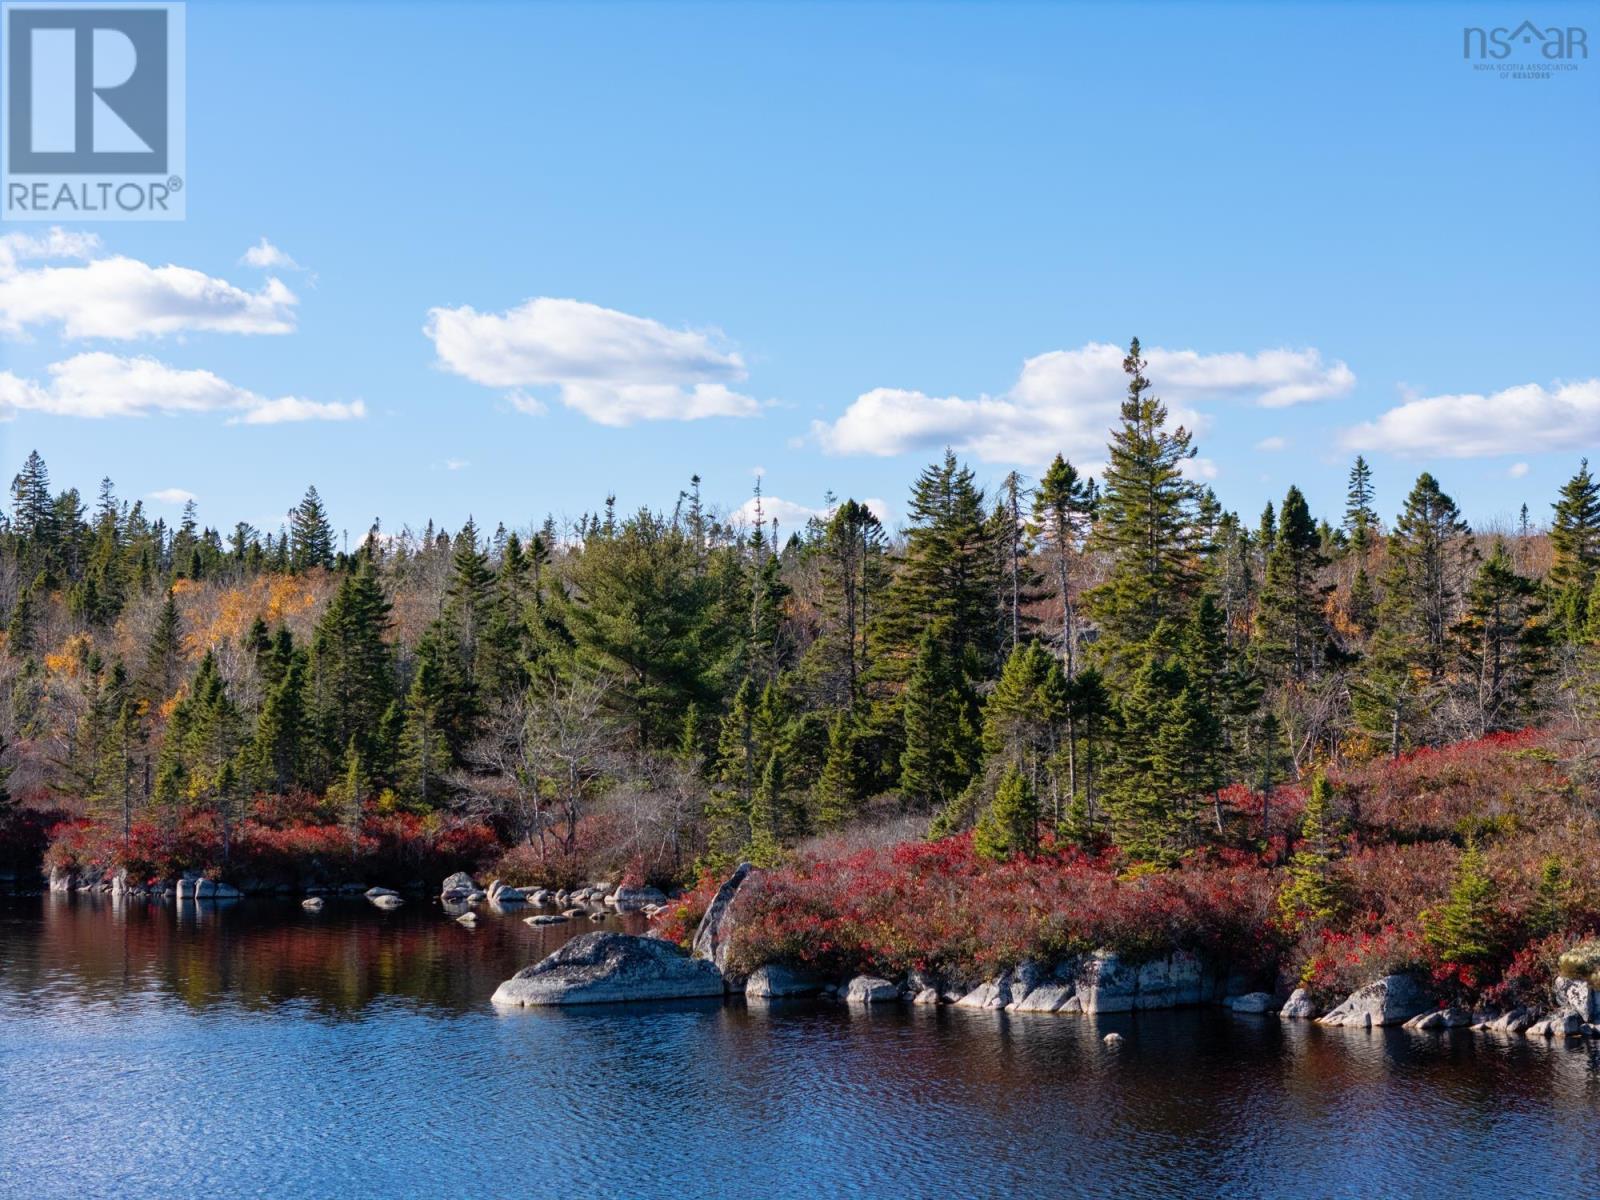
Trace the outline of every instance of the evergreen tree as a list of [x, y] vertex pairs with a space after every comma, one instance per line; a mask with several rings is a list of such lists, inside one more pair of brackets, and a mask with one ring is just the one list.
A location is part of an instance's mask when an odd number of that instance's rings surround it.
[[1319, 584], [1319, 572], [1327, 561], [1304, 498], [1297, 487], [1290, 486], [1281, 509], [1277, 535], [1267, 558], [1266, 573], [1261, 592], [1259, 627], [1262, 656], [1287, 679], [1298, 682], [1315, 676], [1320, 666], [1322, 647], [1326, 639], [1323, 607], [1328, 588]]
[[974, 828], [973, 849], [980, 856], [1000, 861], [1037, 852], [1038, 842], [1039, 801], [1025, 774], [1015, 764], [1008, 766], [991, 803], [984, 811]]
[[279, 679], [269, 681], [269, 689], [260, 711], [251, 750], [251, 757], [257, 781], [264, 787], [280, 795], [309, 778], [309, 740], [311, 725], [307, 704], [304, 658], [292, 654]]
[[881, 641], [890, 656], [879, 665], [897, 679], [904, 678], [908, 656], [918, 645], [926, 629], [937, 623], [945, 632], [944, 656], [960, 671], [980, 676], [990, 668], [998, 648], [996, 562], [989, 528], [983, 514], [984, 493], [975, 486], [972, 470], [960, 465], [949, 450], [941, 461], [923, 470], [913, 489], [904, 557], [886, 595], [881, 614]]
[[949, 655], [951, 617], [930, 623], [918, 646], [916, 658], [904, 692], [904, 748], [900, 760], [900, 791], [903, 804], [910, 809], [927, 811], [940, 809], [958, 796], [973, 774], [977, 757], [977, 739], [972, 715], [973, 701], [958, 664]]
[[146, 648], [145, 663], [141, 680], [144, 696], [151, 705], [160, 705], [177, 690], [182, 666], [181, 623], [174, 593], [169, 589]]
[[319, 733], [322, 759], [330, 766], [349, 756], [352, 747], [362, 763], [375, 747], [382, 717], [393, 700], [393, 659], [387, 640], [391, 609], [371, 560], [363, 560], [355, 573], [345, 575], [313, 633], [310, 656], [311, 706]]
[[1373, 506], [1375, 495], [1371, 469], [1363, 457], [1358, 455], [1350, 472], [1343, 528], [1349, 539], [1350, 548], [1362, 558], [1375, 541], [1378, 527], [1378, 518]]
[[1460, 649], [1463, 677], [1479, 737], [1499, 729], [1520, 728], [1529, 719], [1531, 692], [1543, 673], [1548, 637], [1539, 619], [1543, 606], [1536, 583], [1516, 573], [1503, 539], [1496, 538], [1490, 557], [1482, 564], [1468, 592], [1465, 615], [1453, 631]]
[[1057, 597], [1062, 609], [1060, 648], [1068, 679], [1076, 675], [1077, 644], [1079, 635], [1077, 605], [1073, 587], [1075, 570], [1094, 515], [1097, 500], [1092, 480], [1085, 480], [1071, 464], [1058, 453], [1045, 473], [1034, 495], [1033, 514], [1036, 529], [1043, 540]]
[[1182, 620], [1197, 582], [1192, 523], [1197, 491], [1183, 474], [1183, 465], [1196, 454], [1190, 433], [1181, 427], [1168, 432], [1166, 406], [1151, 394], [1137, 338], [1122, 365], [1129, 378], [1128, 394], [1121, 407], [1121, 423], [1113, 434], [1093, 542], [1111, 558], [1108, 580], [1090, 594], [1091, 609], [1100, 627], [1101, 652], [1119, 677], [1137, 669], [1153, 633], [1163, 620]]
[[1023, 772], [1035, 797], [1048, 790], [1053, 818], [1061, 820], [1064, 796], [1055, 774], [1057, 757], [1062, 749], [1062, 728], [1069, 708], [1068, 685], [1058, 661], [1035, 640], [1012, 652], [983, 710], [982, 745], [990, 761], [1016, 767]]
[[813, 792], [818, 824], [826, 828], [836, 827], [845, 823], [856, 813], [863, 794], [866, 771], [861, 759], [855, 723], [852, 712], [846, 710], [836, 712], [829, 724], [827, 753]]
[[1286, 923], [1295, 928], [1324, 926], [1338, 915], [1342, 905], [1341, 891], [1332, 875], [1332, 864], [1336, 856], [1336, 845], [1331, 822], [1331, 787], [1325, 775], [1320, 771], [1313, 777], [1301, 824], [1299, 843], [1287, 871], [1288, 878], [1278, 898], [1279, 910]]
[[292, 570], [299, 572], [318, 567], [331, 568], [334, 562], [334, 539], [332, 527], [315, 486], [309, 486], [302, 500], [290, 513], [289, 544], [289, 563]]
[[1466, 965], [1478, 964], [1494, 958], [1500, 946], [1497, 911], [1498, 889], [1486, 871], [1481, 850], [1474, 841], [1469, 841], [1459, 863], [1456, 877], [1447, 902], [1423, 914], [1424, 934], [1429, 944], [1447, 962]]
[[1592, 476], [1585, 458], [1579, 470], [1562, 488], [1556, 503], [1549, 535], [1552, 557], [1546, 585], [1553, 598], [1553, 613], [1556, 625], [1570, 642], [1581, 638], [1586, 612], [1587, 599], [1600, 570], [1600, 481]]

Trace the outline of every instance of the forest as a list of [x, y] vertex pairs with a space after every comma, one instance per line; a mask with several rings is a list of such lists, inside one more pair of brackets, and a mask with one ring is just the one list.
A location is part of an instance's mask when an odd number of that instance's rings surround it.
[[[618, 513], [614, 500], [564, 526], [372, 529], [347, 548], [311, 486], [280, 531], [202, 526], [192, 502], [172, 527], [102, 482], [91, 505], [74, 488], [56, 492], [37, 452], [22, 464], [0, 532], [0, 828], [15, 863], [163, 878], [189, 868], [260, 884], [356, 878], [402, 883], [470, 863], [518, 882], [561, 885], [607, 873], [683, 885], [744, 858], [765, 866], [906, 840], [955, 839], [980, 861], [1009, 867], [1072, 853], [1126, 879], [1170, 873], [1230, 854], [1254, 856], [1300, 890], [1286, 904], [1314, 914], [1332, 906], [1334, 862], [1353, 848], [1333, 782], [1438, 747], [1541, 727], [1552, 734], [1564, 788], [1592, 810], [1600, 672], [1600, 487], [1583, 461], [1544, 514], [1523, 510], [1516, 528], [1474, 531], [1434, 475], [1421, 472], [1392, 522], [1375, 511], [1372, 468], [1355, 459], [1343, 513], [1316, 518], [1295, 486], [1253, 520], [1227, 510], [1185, 468], [1196, 451], [1190, 431], [1170, 425], [1134, 340], [1124, 363], [1128, 390], [1098, 479], [1058, 456], [1037, 480], [1012, 472], [988, 495], [950, 451], [915, 478], [899, 532], [850, 498], [796, 530], [731, 518], [706, 508], [695, 476], [668, 507]], [[1498, 833], [1490, 824], [1442, 831], [1458, 857], [1477, 855]]]

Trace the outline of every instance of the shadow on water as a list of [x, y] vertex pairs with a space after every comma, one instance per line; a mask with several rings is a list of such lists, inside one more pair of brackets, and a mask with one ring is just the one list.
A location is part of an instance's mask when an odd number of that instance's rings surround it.
[[[1322, 1028], [1207, 1009], [1095, 1018], [893, 1006], [854, 1008], [807, 1001], [695, 1001], [550, 1010], [495, 1010], [487, 1000], [501, 979], [578, 933], [620, 922], [528, 927], [517, 913], [487, 914], [470, 930], [420, 898], [391, 913], [349, 899], [308, 915], [293, 902], [244, 901], [224, 908], [53, 896], [0, 903], [0, 1195], [80, 1195], [89, 1190], [356, 1197], [469, 1193], [534, 1197], [578, 1194], [832, 1196], [888, 1189], [904, 1195], [1369, 1196], [1592, 1194], [1600, 1165], [1600, 1071], [1592, 1045]], [[1125, 1035], [1115, 1050], [1101, 1040], [1112, 1029]]]

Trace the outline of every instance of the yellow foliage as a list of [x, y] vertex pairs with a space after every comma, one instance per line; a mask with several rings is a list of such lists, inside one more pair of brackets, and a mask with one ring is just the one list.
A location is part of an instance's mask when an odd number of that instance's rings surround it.
[[77, 678], [92, 641], [87, 634], [77, 634], [67, 639], [57, 651], [45, 654], [44, 665], [49, 673], [71, 679]]

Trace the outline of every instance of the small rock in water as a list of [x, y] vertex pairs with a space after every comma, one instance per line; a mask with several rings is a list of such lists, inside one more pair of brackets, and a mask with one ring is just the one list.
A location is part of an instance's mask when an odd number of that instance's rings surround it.
[[1115, 1032], [1111, 1032], [1106, 1034], [1103, 1040], [1105, 1045], [1109, 1047], [1116, 1047], [1121, 1045], [1124, 1040], [1122, 1034]]
[[589, 919], [596, 922], [606, 920], [608, 916], [607, 912], [598, 912], [589, 913]]
[[564, 914], [540, 914], [525, 918], [525, 922], [531, 925], [549, 925], [568, 922], [570, 918]]
[[387, 893], [369, 898], [369, 902], [380, 909], [394, 909], [403, 905], [404, 901], [398, 894]]
[[476, 914], [469, 911], [456, 918], [457, 922], [463, 925], [470, 926], [474, 926], [477, 921]]
[[325, 902], [320, 896], [312, 896], [302, 901], [302, 908], [309, 911], [319, 911], [325, 906]]

